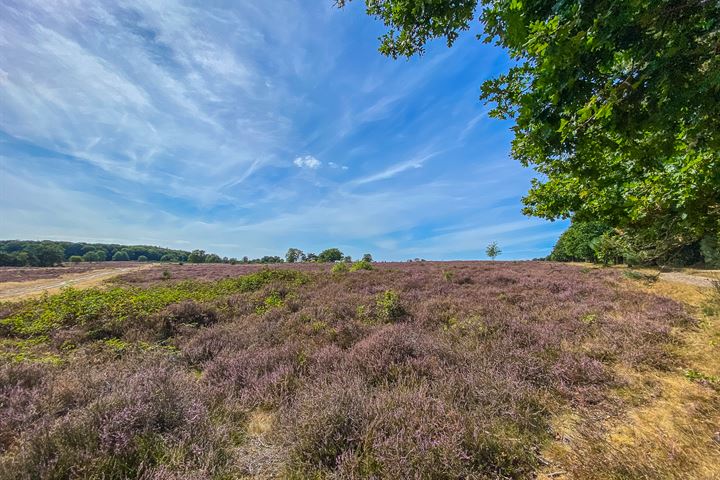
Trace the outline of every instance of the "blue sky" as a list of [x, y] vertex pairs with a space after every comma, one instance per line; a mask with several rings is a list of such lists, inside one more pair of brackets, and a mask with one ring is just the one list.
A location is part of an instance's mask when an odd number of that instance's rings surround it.
[[227, 256], [282, 254], [291, 246], [316, 252], [333, 245], [354, 256], [370, 251], [377, 259], [483, 259], [486, 244], [498, 240], [505, 259], [545, 256], [567, 224], [523, 217], [520, 200], [534, 173], [509, 158], [510, 124], [487, 117], [487, 107], [479, 99], [479, 84], [507, 68], [505, 52], [478, 41], [469, 32], [450, 50], [441, 42], [432, 43], [425, 56], [408, 60], [390, 60], [376, 52], [383, 25], [364, 14], [360, 0], [339, 11], [331, 0], [194, 2], [182, 3], [162, 0], [98, 1], [3, 0], [0, 9], [0, 237], [152, 244], [184, 249], [201, 248]]

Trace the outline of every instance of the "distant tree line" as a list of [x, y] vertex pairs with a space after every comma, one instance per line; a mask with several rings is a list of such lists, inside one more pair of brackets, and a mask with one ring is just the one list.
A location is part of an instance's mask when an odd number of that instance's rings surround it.
[[[0, 266], [53, 266], [66, 262], [132, 261], [186, 262], [192, 252], [153, 246], [92, 243], [78, 242], [5, 240], [0, 242]], [[217, 258], [222, 261], [216, 254], [211, 260]]]
[[[224, 257], [201, 250], [184, 251], [153, 246], [92, 243], [81, 242], [4, 240], [0, 242], [0, 266], [33, 266], [46, 267], [58, 265], [64, 262], [78, 263], [84, 262], [121, 261], [184, 262], [197, 264], [199, 263], [260, 264], [308, 262], [325, 262], [352, 261], [351, 257], [345, 255], [337, 248], [329, 248], [318, 254], [304, 252], [296, 248], [290, 248], [284, 258], [277, 256], [267, 256], [251, 259], [245, 255], [242, 259]], [[372, 262], [372, 256], [366, 253], [362, 259], [367, 262]]]
[[[288, 263], [309, 262], [328, 263], [338, 262], [342, 261], [348, 263], [352, 262], [352, 256], [344, 255], [342, 251], [337, 248], [329, 248], [316, 255], [315, 253], [306, 253], [299, 249], [295, 248], [289, 248], [285, 256], [285, 261]], [[371, 254], [367, 253], [362, 256], [361, 261], [364, 262], [369, 263], [373, 261]]]

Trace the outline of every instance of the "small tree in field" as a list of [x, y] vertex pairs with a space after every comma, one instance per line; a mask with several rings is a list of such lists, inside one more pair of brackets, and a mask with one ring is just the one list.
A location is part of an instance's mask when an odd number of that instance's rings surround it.
[[294, 263], [302, 260], [302, 258], [304, 254], [301, 249], [293, 248], [289, 248], [285, 256], [286, 262], [290, 263]]
[[71, 263], [79, 263], [83, 261], [83, 259], [81, 256], [77, 255], [74, 255], [70, 257], [69, 260]]
[[324, 263], [340, 261], [343, 259], [344, 255], [339, 249], [335, 248], [330, 248], [325, 250], [318, 255], [318, 261]]
[[502, 251], [499, 247], [496, 241], [492, 241], [486, 248], [486, 255], [493, 260], [502, 253]]

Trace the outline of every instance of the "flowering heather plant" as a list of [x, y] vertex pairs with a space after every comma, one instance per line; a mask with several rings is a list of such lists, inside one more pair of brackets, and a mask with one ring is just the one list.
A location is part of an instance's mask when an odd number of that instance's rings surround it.
[[631, 287], [628, 280], [610, 270], [590, 270], [548, 262], [415, 262], [411, 263], [375, 263], [372, 270], [332, 275], [328, 265], [278, 265], [268, 269], [251, 265], [171, 265], [171, 279], [163, 279], [161, 269], [136, 272], [120, 279], [112, 288], [71, 291], [2, 308], [0, 339], [0, 478], [234, 478], [253, 475], [264, 478], [532, 478], [541, 462], [538, 454], [551, 436], [551, 420], [557, 412], [603, 404], [622, 380], [616, 372], [671, 368], [675, 361], [670, 347], [677, 339], [672, 332], [692, 324], [681, 305]]

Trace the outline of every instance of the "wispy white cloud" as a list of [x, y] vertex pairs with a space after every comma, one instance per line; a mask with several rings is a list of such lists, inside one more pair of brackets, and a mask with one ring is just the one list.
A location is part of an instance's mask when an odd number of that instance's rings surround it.
[[363, 177], [357, 179], [350, 182], [353, 185], [362, 185], [392, 178], [401, 173], [411, 169], [421, 169], [425, 162], [437, 154], [438, 153], [433, 153], [421, 157], [412, 159], [407, 161], [394, 164], [379, 172]]
[[321, 162], [318, 159], [311, 155], [305, 155], [303, 156], [299, 156], [294, 159], [293, 164], [300, 168], [315, 169], [319, 168], [321, 166]]
[[460, 133], [458, 137], [458, 142], [463, 142], [474, 129], [480, 121], [484, 118], [486, 118], [489, 111], [489, 109], [485, 109], [470, 119]]

